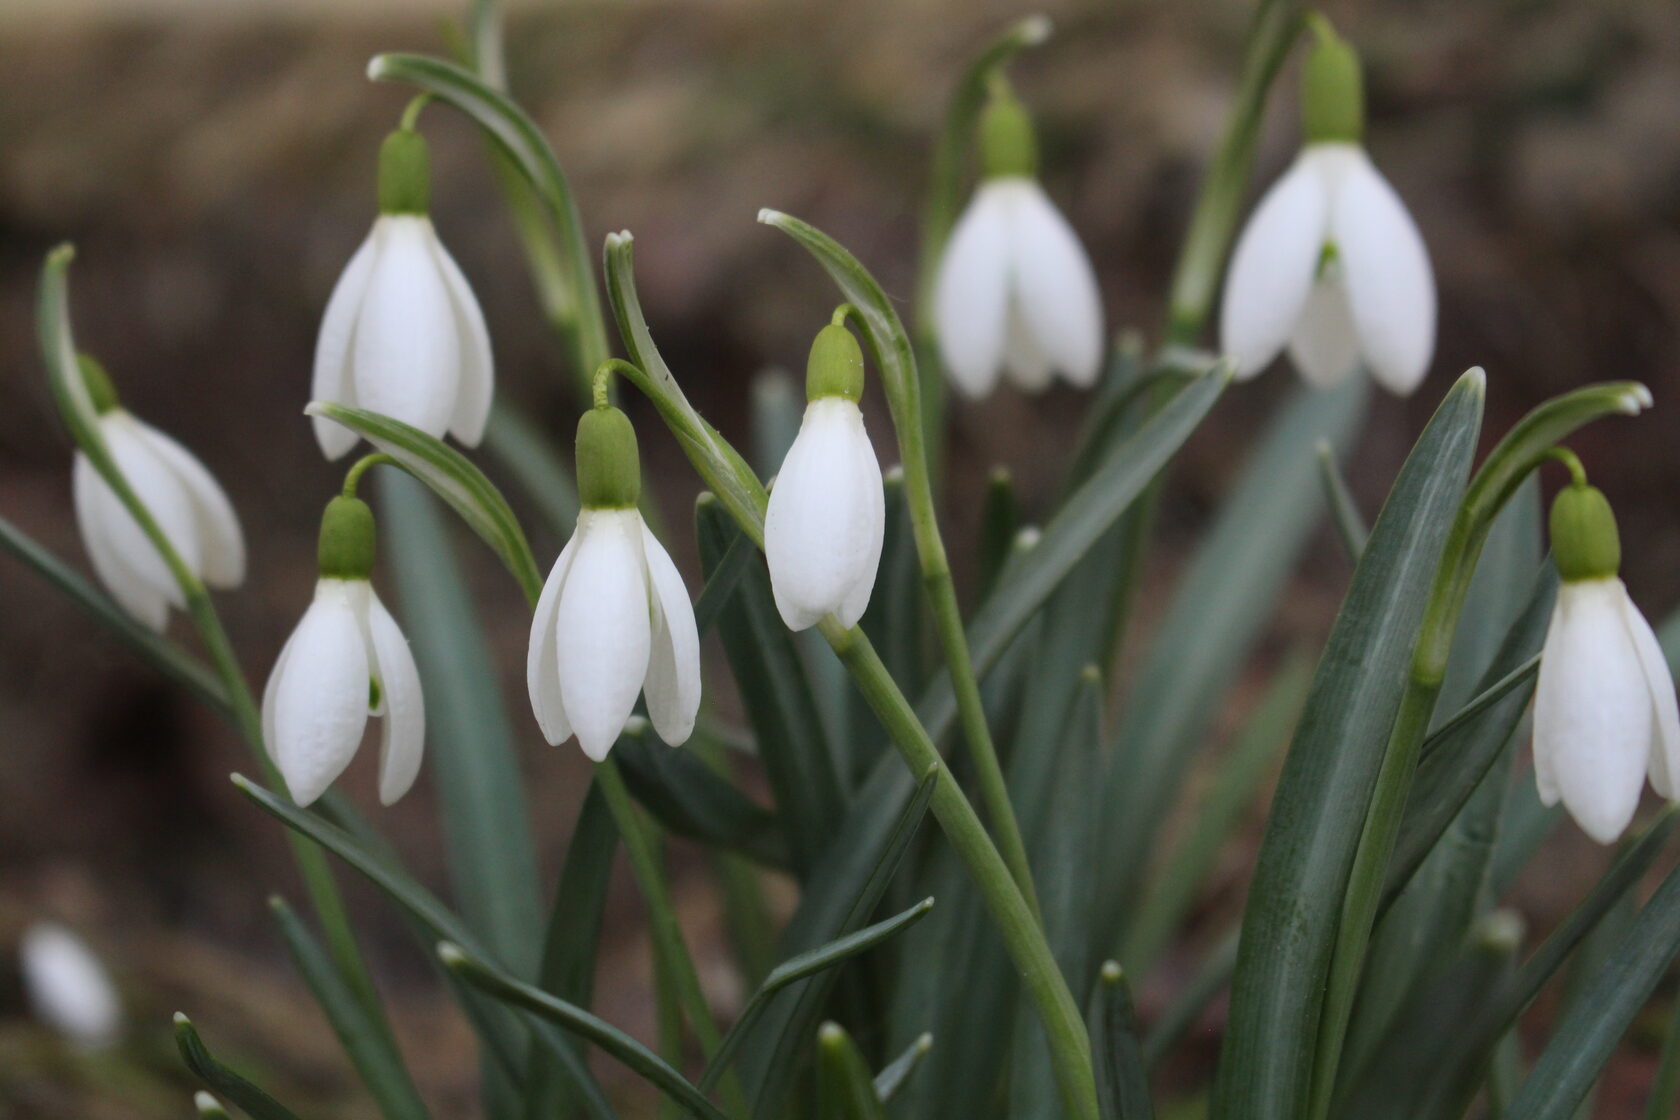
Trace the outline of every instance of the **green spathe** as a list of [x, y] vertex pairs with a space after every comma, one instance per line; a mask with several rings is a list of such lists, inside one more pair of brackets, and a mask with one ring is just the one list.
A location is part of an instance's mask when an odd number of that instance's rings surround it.
[[78, 366], [91, 403], [96, 415], [103, 415], [120, 408], [120, 403], [114, 384], [101, 363], [89, 354], [83, 353], [78, 355]]
[[843, 325], [831, 324], [823, 328], [815, 338], [808, 357], [806, 389], [808, 402], [828, 397], [837, 397], [855, 402], [861, 399], [864, 386], [864, 368], [862, 351], [854, 335]]
[[1550, 531], [1554, 562], [1562, 579], [1569, 582], [1610, 578], [1618, 574], [1621, 556], [1618, 528], [1611, 506], [1601, 491], [1591, 485], [1574, 483], [1561, 490], [1554, 501], [1550, 516]]
[[407, 128], [398, 128], [386, 137], [380, 148], [378, 180], [379, 208], [382, 215], [425, 215], [429, 212], [430, 192], [429, 155], [427, 142], [418, 132]]
[[1036, 175], [1038, 159], [1036, 139], [1030, 114], [1004, 83], [1000, 82], [993, 86], [989, 101], [981, 116], [979, 127], [982, 168], [985, 178], [1030, 177]]
[[1310, 22], [1316, 39], [1309, 52], [1302, 74], [1302, 103], [1307, 143], [1358, 143], [1362, 142], [1364, 119], [1364, 92], [1362, 66], [1358, 54], [1348, 42], [1340, 37], [1322, 15], [1315, 15]]
[[329, 502], [323, 514], [318, 547], [318, 569], [321, 577], [350, 580], [368, 580], [375, 562], [376, 538], [374, 519], [370, 507], [356, 497], [338, 496]]
[[632, 424], [622, 411], [608, 404], [594, 407], [581, 417], [576, 436], [576, 469], [581, 506], [586, 509], [623, 509], [636, 507], [640, 494], [640, 476], [637, 439]]

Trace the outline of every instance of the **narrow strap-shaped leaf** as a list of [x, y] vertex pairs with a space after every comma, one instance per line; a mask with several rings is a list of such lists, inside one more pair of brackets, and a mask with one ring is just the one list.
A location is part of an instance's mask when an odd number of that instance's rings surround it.
[[190, 1020], [184, 1014], [176, 1013], [174, 1017], [174, 1033], [178, 1049], [189, 1070], [214, 1092], [230, 1101], [254, 1120], [298, 1120], [296, 1115], [251, 1081], [220, 1063], [205, 1046]]
[[306, 414], [328, 418], [356, 432], [394, 460], [398, 466], [421, 481], [451, 507], [497, 555], [533, 601], [540, 591], [542, 578], [518, 520], [499, 491], [479, 469], [452, 447], [408, 424], [380, 414], [332, 402], [315, 401], [306, 408]]
[[1317, 446], [1320, 479], [1333, 524], [1350, 558], [1357, 562], [1362, 553], [1369, 535], [1369, 527], [1336, 462], [1336, 450], [1328, 439], [1321, 439]]
[[363, 1007], [307, 927], [281, 897], [270, 898], [270, 906], [296, 966], [327, 1017], [329, 1023], [384, 1116], [391, 1120], [423, 1120], [428, 1114], [400, 1054], [386, 1032], [368, 1018]]
[[[876, 647], [891, 676], [910, 694], [924, 685], [932, 668], [925, 631], [926, 607], [902, 469], [894, 465], [883, 474], [885, 524], [883, 547], [874, 589], [860, 625]], [[850, 748], [843, 757], [851, 766], [845, 776], [853, 789], [864, 779], [887, 746], [886, 736], [856, 688], [848, 692], [852, 703]]]
[[735, 534], [707, 578], [700, 595], [695, 599], [694, 612], [698, 632], [703, 636], [716, 621], [724, 606], [737, 589], [744, 574], [752, 567], [757, 550], [750, 539], [736, 529]]
[[1454, 386], [1414, 447], [1377, 520], [1331, 633], [1280, 779], [1252, 882], [1232, 995], [1230, 1028], [1222, 1049], [1211, 1115], [1217, 1120], [1299, 1120], [1308, 1106], [1321, 1001], [1335, 943], [1337, 919], [1369, 802], [1407, 679], [1407, 671], [1448, 531], [1462, 499], [1480, 425], [1484, 389], [1481, 377], [1470, 373]]
[[818, 1033], [818, 1120], [888, 1120], [875, 1088], [873, 1077], [863, 1057], [845, 1031], [836, 1022], [823, 1023]]
[[759, 806], [691, 752], [672, 749], [654, 736], [645, 721], [622, 736], [613, 750], [626, 782], [638, 800], [668, 831], [746, 855], [768, 867], [787, 868], [789, 860], [786, 841], [777, 815]]
[[878, 1073], [874, 1080], [876, 1094], [883, 1104], [892, 1102], [922, 1064], [923, 1060], [933, 1047], [934, 1036], [930, 1033], [924, 1032]]
[[1116, 961], [1108, 961], [1101, 968], [1092, 1008], [1092, 1044], [1096, 1059], [1099, 1095], [1107, 1120], [1151, 1120], [1153, 1113], [1146, 1070], [1136, 1032], [1135, 1010], [1124, 971]]
[[981, 508], [978, 553], [982, 594], [990, 590], [1010, 553], [1020, 526], [1020, 515], [1013, 477], [1007, 467], [999, 466], [993, 468], [988, 477]]
[[468, 983], [515, 1008], [555, 1024], [602, 1049], [702, 1120], [729, 1120], [673, 1067], [643, 1044], [584, 1009], [512, 977], [485, 960], [469, 955], [461, 946], [446, 941], [438, 946], [438, 954], [445, 967]]

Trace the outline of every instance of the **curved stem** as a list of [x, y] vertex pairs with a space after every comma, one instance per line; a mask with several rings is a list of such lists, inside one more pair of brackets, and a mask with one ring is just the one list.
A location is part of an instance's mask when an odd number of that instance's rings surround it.
[[412, 98], [405, 108], [399, 123], [400, 129], [404, 131], [412, 131], [416, 130], [419, 114], [432, 99], [430, 93], [422, 93]]
[[357, 496], [357, 491], [362, 478], [368, 470], [375, 466], [383, 464], [396, 464], [396, 459], [385, 453], [380, 452], [363, 456], [346, 473], [341, 492], [344, 497], [353, 498]]

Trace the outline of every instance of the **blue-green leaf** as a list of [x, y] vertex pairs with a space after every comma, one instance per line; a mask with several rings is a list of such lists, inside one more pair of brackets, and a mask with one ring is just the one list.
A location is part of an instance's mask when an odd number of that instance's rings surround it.
[[174, 1017], [174, 1035], [182, 1059], [195, 1076], [216, 1093], [230, 1101], [255, 1120], [298, 1120], [296, 1115], [255, 1084], [217, 1061], [205, 1046], [188, 1017], [178, 1012]]
[[846, 1032], [834, 1022], [824, 1023], [818, 1034], [818, 1120], [888, 1120], [877, 1092], [867, 1064]]
[[1117, 962], [1109, 961], [1100, 970], [1097, 991], [1093, 1000], [1091, 1034], [1097, 1068], [1099, 1097], [1106, 1120], [1151, 1120], [1153, 1113], [1147, 1073], [1136, 1033], [1135, 1011], [1125, 973]]

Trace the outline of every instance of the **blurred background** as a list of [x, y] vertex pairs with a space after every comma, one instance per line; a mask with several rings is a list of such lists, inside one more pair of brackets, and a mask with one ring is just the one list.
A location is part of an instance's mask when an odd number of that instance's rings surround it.
[[[366, 58], [383, 49], [445, 52], [458, 5], [397, 0], [5, 0], [0, 5], [0, 514], [85, 568], [69, 505], [69, 454], [34, 349], [33, 304], [41, 254], [64, 238], [78, 243], [71, 293], [79, 341], [108, 364], [128, 406], [196, 450], [232, 493], [253, 551], [248, 585], [221, 605], [249, 672], [260, 681], [312, 587], [315, 521], [341, 470], [323, 463], [302, 414], [320, 310], [373, 215], [374, 152], [406, 94], [364, 80]], [[1636, 377], [1653, 386], [1659, 407], [1647, 421], [1595, 425], [1574, 444], [1622, 516], [1628, 585], [1654, 619], [1680, 603], [1680, 439], [1671, 413], [1680, 363], [1680, 8], [1670, 0], [1397, 0], [1326, 7], [1367, 58], [1371, 153], [1411, 207], [1433, 252], [1442, 303], [1433, 375], [1411, 400], [1378, 399], [1348, 474], [1370, 513], [1450, 379], [1473, 363], [1488, 368], [1492, 435], [1543, 397], [1594, 379]], [[840, 238], [901, 298], [912, 292], [917, 210], [930, 146], [952, 84], [974, 51], [1024, 9], [998, 0], [620, 2], [520, 4], [509, 13], [510, 86], [547, 132], [571, 177], [592, 239], [625, 227], [636, 233], [638, 280], [655, 336], [698, 407], [729, 436], [744, 439], [749, 378], [769, 364], [796, 368], [835, 300], [828, 282], [788, 240], [753, 223], [761, 204], [797, 213]], [[324, 1115], [367, 1114], [368, 1104], [288, 959], [265, 904], [271, 891], [298, 893], [282, 833], [224, 781], [249, 760], [230, 728], [121, 649], [11, 558], [0, 558], [0, 960], [29, 921], [52, 916], [80, 930], [116, 971], [130, 1010], [129, 1042], [119, 1054], [80, 1060], [28, 1019], [13, 967], [0, 966], [0, 1118], [184, 1116], [191, 1085], [174, 1061], [167, 1015], [187, 1009], [219, 1050], [299, 1107]], [[1250, 3], [1233, 0], [1048, 4], [1059, 34], [1015, 67], [1016, 87], [1039, 115], [1046, 187], [1088, 242], [1113, 324], [1155, 332], [1178, 238], [1231, 99]], [[496, 351], [500, 389], [561, 440], [575, 421], [575, 383], [543, 322], [478, 137], [451, 109], [431, 107], [422, 120], [434, 154], [434, 220], [483, 303]], [[948, 539], [963, 553], [986, 469], [1007, 463], [1032, 511], [1043, 511], [1083, 401], [1066, 389], [1030, 400], [1009, 393], [951, 411]], [[442, 1115], [476, 1107], [474, 1046], [415, 946], [382, 898], [341, 876], [422, 1090]], [[578, 751], [546, 748], [524, 714], [525, 606], [486, 553], [466, 550], [516, 718], [546, 877], [552, 882], [588, 771]], [[1229, 393], [1171, 473], [1151, 581], [1162, 590], [1290, 374], [1282, 367]], [[649, 954], [633, 885], [616, 889], [601, 964], [598, 1011], [645, 1038], [652, 1036]], [[682, 915], [719, 1009], [737, 1006], [706, 866], [679, 842], [672, 854]], [[1541, 929], [1566, 908], [1606, 855], [1564, 828], [1512, 900]], [[1277, 612], [1274, 648], [1323, 634], [1348, 568], [1327, 532]], [[699, 483], [645, 408], [641, 444], [680, 567], [700, 586], [687, 513]], [[377, 817], [414, 868], [443, 890], [443, 856], [429, 775], [412, 796]], [[1298, 145], [1292, 70], [1274, 96], [1256, 173], [1268, 183]], [[1600, 1094], [1599, 1116], [1630, 1115], [1653, 1056], [1638, 1029]], [[1252, 851], [1235, 850], [1209, 910], [1234, 913]], [[370, 750], [345, 783], [362, 805], [374, 805]], [[1172, 991], [1172, 966], [1140, 993], [1145, 1017]], [[532, 533], [545, 566], [561, 542]], [[614, 1067], [601, 1066], [609, 1087], [634, 1095]]]

